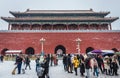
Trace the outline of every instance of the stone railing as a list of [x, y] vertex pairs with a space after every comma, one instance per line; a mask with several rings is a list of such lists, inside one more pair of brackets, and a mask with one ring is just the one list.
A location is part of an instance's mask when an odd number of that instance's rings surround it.
[[0, 34], [2, 32], [120, 32], [120, 30], [0, 30]]

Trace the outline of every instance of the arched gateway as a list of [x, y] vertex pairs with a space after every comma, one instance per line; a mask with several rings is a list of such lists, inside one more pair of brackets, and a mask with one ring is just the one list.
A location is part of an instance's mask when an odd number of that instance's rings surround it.
[[66, 49], [63, 45], [59, 45], [55, 47], [55, 49], [54, 53], [57, 54], [66, 54]]
[[25, 54], [32, 55], [34, 54], [34, 49], [31, 47], [30, 47], [26, 49]]

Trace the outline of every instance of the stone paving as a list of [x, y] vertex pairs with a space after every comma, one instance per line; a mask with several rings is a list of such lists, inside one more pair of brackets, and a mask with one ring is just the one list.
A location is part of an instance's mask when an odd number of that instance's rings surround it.
[[[78, 74], [79, 75], [75, 76], [74, 70], [72, 74], [64, 71], [62, 62], [63, 61], [59, 60], [59, 65], [58, 66], [54, 66], [50, 67], [50, 78], [84, 78], [86, 77], [81, 77], [79, 72], [79, 68], [78, 70]], [[99, 77], [98, 78], [120, 78], [120, 75], [118, 76], [111, 76], [103, 74], [99, 74]], [[94, 77], [91, 70], [90, 69], [90, 73], [91, 77], [89, 78], [95, 78], [97, 77]], [[118, 74], [120, 74], [120, 71], [119, 69]]]
[[[15, 66], [14, 65], [14, 61], [4, 61], [4, 63], [0, 63], [0, 71], [1, 69], [0, 74], [0, 78], [38, 78], [35, 71], [35, 61], [33, 61], [35, 60], [31, 61], [31, 70], [27, 69], [25, 74], [18, 74], [12, 75], [11, 72]], [[79, 75], [75, 76], [74, 70], [72, 74], [64, 71], [63, 67], [62, 60], [59, 60], [58, 65], [59, 66], [50, 66], [50, 71], [49, 72], [50, 78], [84, 78], [86, 77], [81, 77], [79, 72], [79, 68], [78, 70], [78, 74]], [[99, 78], [120, 78], [120, 75], [118, 76], [110, 76], [102, 74], [101, 75], [100, 73]], [[91, 77], [89, 78], [95, 78], [92, 74], [92, 73], [90, 70], [91, 74], [90, 72]], [[118, 74], [120, 74], [120, 69], [119, 68]], [[17, 69], [16, 72], [17, 74]]]

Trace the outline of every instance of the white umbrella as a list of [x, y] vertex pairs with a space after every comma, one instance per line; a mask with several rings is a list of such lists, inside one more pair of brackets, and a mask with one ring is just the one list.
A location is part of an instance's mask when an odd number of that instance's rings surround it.
[[114, 53], [114, 51], [112, 50], [100, 50], [104, 53]]
[[97, 54], [95, 53], [89, 52], [86, 54]]

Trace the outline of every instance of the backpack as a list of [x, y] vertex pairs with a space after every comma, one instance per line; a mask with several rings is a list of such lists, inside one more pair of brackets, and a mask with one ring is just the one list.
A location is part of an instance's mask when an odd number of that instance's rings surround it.
[[41, 67], [37, 67], [37, 75], [38, 77], [42, 76], [44, 72], [44, 68], [40, 66]]
[[90, 63], [90, 59], [86, 59], [85, 61], [85, 65], [86, 69], [87, 69], [91, 68]]

